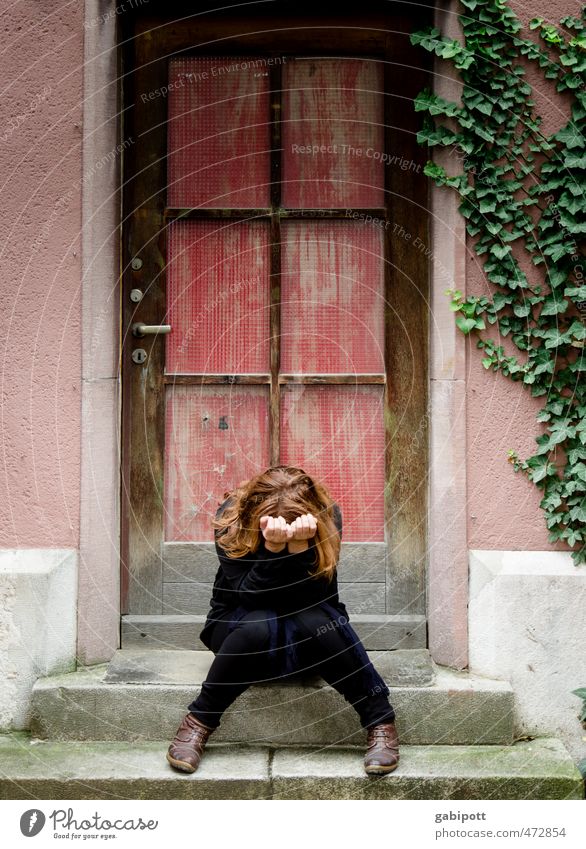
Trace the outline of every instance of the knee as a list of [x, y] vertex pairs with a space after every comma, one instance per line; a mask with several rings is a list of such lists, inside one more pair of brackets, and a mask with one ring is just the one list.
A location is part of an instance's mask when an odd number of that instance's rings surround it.
[[260, 615], [258, 611], [254, 611], [253, 613], [246, 616], [237, 624], [236, 629], [241, 638], [241, 642], [243, 651], [259, 651], [267, 648], [270, 640], [270, 632], [268, 623], [266, 618]]
[[325, 611], [319, 609], [310, 609], [296, 615], [298, 627], [308, 636], [315, 638], [319, 638], [338, 630], [340, 625], [347, 623], [348, 619], [341, 614], [339, 618], [333, 620]]

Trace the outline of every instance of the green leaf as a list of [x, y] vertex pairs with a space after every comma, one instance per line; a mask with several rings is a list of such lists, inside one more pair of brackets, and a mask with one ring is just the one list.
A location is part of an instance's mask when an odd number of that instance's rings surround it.
[[549, 295], [545, 300], [540, 315], [541, 316], [557, 315], [566, 311], [569, 304], [568, 301], [558, 298], [554, 295]]
[[569, 154], [564, 157], [563, 163], [566, 168], [586, 168], [586, 155], [579, 156], [573, 154]]
[[586, 699], [586, 687], [582, 688], [579, 688], [571, 691], [571, 693], [577, 696], [582, 699]]
[[526, 302], [519, 304], [515, 304], [513, 310], [515, 315], [522, 318], [526, 317], [530, 314], [531, 310], [531, 303]]
[[502, 259], [510, 253], [511, 253], [511, 249], [510, 245], [504, 245], [494, 244], [491, 248], [490, 252], [499, 259]]
[[496, 200], [493, 198], [484, 198], [479, 201], [479, 211], [484, 214], [495, 211], [496, 207]]
[[570, 123], [555, 134], [552, 138], [556, 139], [564, 144], [569, 148], [579, 148], [584, 149], [586, 143], [585, 139], [578, 130], [576, 126]]
[[456, 324], [463, 333], [467, 334], [476, 327], [476, 320], [472, 318], [466, 318], [460, 315], [456, 320]]
[[564, 292], [564, 296], [569, 297], [577, 301], [586, 301], [586, 285], [581, 285], [583, 286], [565, 288]]
[[530, 476], [534, 483], [537, 483], [545, 478], [551, 472], [552, 466], [547, 457], [543, 456], [535, 456], [527, 459], [527, 465], [530, 470]]

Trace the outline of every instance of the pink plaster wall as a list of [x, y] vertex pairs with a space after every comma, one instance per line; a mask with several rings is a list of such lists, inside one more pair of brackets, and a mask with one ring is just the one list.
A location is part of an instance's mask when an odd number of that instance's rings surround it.
[[[83, 4], [76, 1], [56, 4], [50, 0], [0, 1], [0, 19], [2, 67], [6, 69], [0, 89], [0, 226], [2, 232], [0, 274], [1, 413], [0, 432], [2, 483], [0, 502], [0, 547], [78, 546], [79, 535], [80, 421], [80, 242], [81, 120], [83, 65]], [[468, 530], [470, 548], [550, 549], [539, 500], [541, 493], [520, 475], [515, 475], [507, 460], [507, 450], [514, 446], [522, 457], [532, 452], [537, 425], [534, 417], [539, 405], [522, 387], [481, 368], [479, 351], [468, 345], [466, 363], [468, 418], [467, 422]], [[525, 24], [535, 14], [555, 22], [564, 14], [578, 14], [580, 4], [561, 0], [515, 1], [511, 4]], [[551, 96], [551, 88], [537, 85], [534, 97], [550, 131], [559, 125], [564, 104]], [[476, 254], [468, 244], [467, 290], [481, 292], [485, 284]]]
[[[507, 459], [507, 451], [513, 447], [522, 459], [534, 453], [536, 446], [534, 437], [544, 431], [534, 418], [542, 403], [542, 399], [532, 397], [522, 385], [485, 369], [481, 365], [482, 352], [478, 350], [474, 340], [467, 343], [466, 358], [467, 405], [467, 467], [468, 543], [470, 548], [487, 549], [567, 550], [562, 544], [549, 544], [543, 511], [538, 507], [542, 493], [520, 473], [515, 474]], [[549, 81], [544, 81], [538, 72], [528, 70], [527, 79], [533, 87], [536, 109], [543, 118], [542, 130], [547, 133], [555, 132], [568, 118], [567, 102], [556, 94]], [[530, 19], [539, 15], [555, 25], [563, 15], [579, 15], [580, 3], [563, 0], [540, 0], [530, 3], [513, 0], [510, 4], [525, 27], [524, 34], [535, 35], [527, 27]], [[480, 294], [489, 290], [479, 260], [468, 238], [466, 280], [468, 293]], [[539, 272], [534, 266], [533, 279]]]
[[2, 233], [0, 271], [1, 416], [0, 421], [1, 470], [0, 509], [0, 547], [77, 547], [79, 538], [80, 442], [80, 237], [81, 127], [83, 60], [83, 3], [76, 1], [56, 3], [51, 0], [1, 1], [0, 12], [2, 83], [0, 87], [0, 229]]

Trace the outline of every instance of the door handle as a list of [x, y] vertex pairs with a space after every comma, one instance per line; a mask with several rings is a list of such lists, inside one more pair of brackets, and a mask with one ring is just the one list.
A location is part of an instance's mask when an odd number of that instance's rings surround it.
[[132, 326], [132, 334], [136, 337], [141, 337], [148, 335], [166, 334], [171, 332], [171, 325], [163, 324], [165, 325], [148, 325], [140, 323], [134, 323]]

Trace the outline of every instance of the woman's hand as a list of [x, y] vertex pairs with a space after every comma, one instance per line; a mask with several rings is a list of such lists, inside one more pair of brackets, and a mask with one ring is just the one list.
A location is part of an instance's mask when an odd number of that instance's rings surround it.
[[292, 536], [292, 529], [282, 516], [275, 517], [264, 515], [260, 519], [260, 525], [261, 531], [265, 540], [265, 546], [268, 550], [276, 553], [284, 549], [287, 542]]
[[317, 527], [317, 520], [310, 512], [296, 518], [290, 525], [292, 532], [292, 536], [288, 543], [288, 549], [290, 553], [299, 553], [306, 550], [309, 546], [308, 540], [316, 535]]
[[309, 513], [297, 517], [290, 525], [292, 531], [292, 539], [297, 540], [307, 540], [315, 536], [317, 529], [317, 522], [313, 514]]
[[272, 552], [281, 552], [288, 544], [288, 552], [293, 553], [300, 553], [308, 548], [308, 540], [316, 535], [317, 527], [317, 521], [311, 512], [298, 517], [291, 523], [287, 523], [283, 516], [273, 517], [267, 515], [260, 517], [260, 525], [265, 541], [265, 547]]

